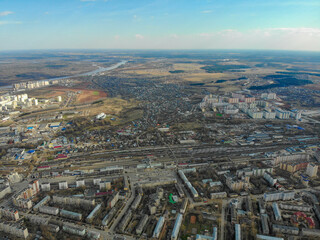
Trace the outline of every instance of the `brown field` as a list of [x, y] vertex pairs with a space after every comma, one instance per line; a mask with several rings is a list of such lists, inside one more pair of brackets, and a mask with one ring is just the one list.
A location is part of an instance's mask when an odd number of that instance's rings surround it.
[[76, 104], [85, 104], [93, 102], [107, 97], [106, 93], [100, 90], [91, 90], [85, 89], [86, 85], [87, 84], [80, 84], [82, 85], [78, 85], [74, 88], [58, 87], [60, 86], [49, 87], [45, 88], [35, 89], [32, 90], [27, 92], [30, 97], [34, 97], [36, 98], [43, 99], [53, 98], [59, 96], [66, 96], [68, 92], [73, 92], [77, 93], [76, 100]]
[[257, 67], [255, 68], [243, 69], [245, 74], [253, 74], [257, 75], [262, 74], [273, 74], [277, 71], [284, 71], [281, 69], [269, 68], [265, 68]]
[[157, 69], [143, 69], [139, 70], [126, 70], [125, 73], [129, 74], [146, 75], [163, 76], [170, 75], [170, 74], [167, 70]]
[[96, 115], [102, 112], [103, 112], [110, 115], [116, 115], [120, 114], [121, 111], [125, 109], [129, 109], [137, 106], [138, 102], [134, 100], [126, 100], [119, 98], [106, 98], [100, 103], [96, 104], [92, 104], [88, 110], [89, 110], [89, 115]]
[[200, 68], [204, 66], [204, 65], [199, 64], [195, 63], [175, 63], [177, 64], [173, 64], [174, 69], [177, 70], [192, 71], [201, 70]]
[[76, 102], [76, 103], [81, 104], [83, 104], [93, 102], [107, 97], [107, 94], [104, 92], [100, 90], [78, 90], [78, 92], [81, 92], [77, 95]]
[[29, 96], [29, 97], [33, 97], [41, 99], [53, 98], [58, 96], [62, 96], [66, 95], [67, 91], [54, 88], [50, 87], [45, 88], [35, 89], [28, 91], [27, 92]]

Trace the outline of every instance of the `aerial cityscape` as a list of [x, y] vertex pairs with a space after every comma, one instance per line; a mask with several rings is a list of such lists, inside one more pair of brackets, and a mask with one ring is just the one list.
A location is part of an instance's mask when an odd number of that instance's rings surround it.
[[[315, 240], [320, 238], [320, 24], [319, 18], [320, 4], [316, 1], [305, 2], [293, 1], [264, 3], [255, 1], [201, 1], [197, 4], [186, 1], [125, 1], [79, 0], [50, 2], [13, 0], [4, 2], [0, 10], [0, 80], [0, 239], [69, 240], [94, 239], [109, 240], [230, 240]], [[233, 19], [236, 9], [243, 10], [243, 17], [239, 22]], [[215, 26], [215, 21], [222, 21], [221, 10], [230, 17], [221, 23], [221, 29]], [[280, 15], [285, 7], [290, 10], [284, 17], [292, 20], [289, 25]], [[206, 26], [193, 26], [205, 18], [209, 33], [205, 34]], [[109, 29], [99, 28], [103, 22]], [[194, 13], [193, 24], [188, 17]], [[190, 31], [183, 30], [188, 24]]]

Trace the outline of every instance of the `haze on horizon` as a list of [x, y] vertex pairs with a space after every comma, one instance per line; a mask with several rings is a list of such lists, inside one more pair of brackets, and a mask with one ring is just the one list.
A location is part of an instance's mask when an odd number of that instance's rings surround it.
[[126, 0], [30, 0], [2, 0], [0, 6], [0, 50], [49, 49], [252, 49], [297, 50], [320, 51], [320, 2], [316, 0], [272, 0], [268, 1], [254, 0], [245, 0], [241, 1], [233, 0]]

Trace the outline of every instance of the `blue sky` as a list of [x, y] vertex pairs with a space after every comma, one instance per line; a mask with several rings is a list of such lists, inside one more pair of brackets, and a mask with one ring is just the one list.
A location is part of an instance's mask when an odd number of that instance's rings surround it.
[[111, 49], [115, 48], [130, 49], [277, 49], [310, 50], [320, 51], [320, 1], [316, 0], [205, 0], [0, 0], [0, 50], [21, 49], [51, 49], [64, 48]]

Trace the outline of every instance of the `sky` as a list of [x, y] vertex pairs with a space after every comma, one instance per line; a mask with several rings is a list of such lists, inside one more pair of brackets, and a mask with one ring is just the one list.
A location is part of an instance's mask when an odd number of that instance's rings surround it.
[[45, 49], [260, 49], [320, 51], [320, 0], [182, 0], [0, 0], [0, 50]]

